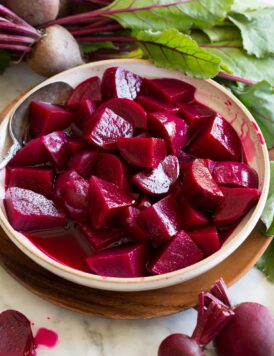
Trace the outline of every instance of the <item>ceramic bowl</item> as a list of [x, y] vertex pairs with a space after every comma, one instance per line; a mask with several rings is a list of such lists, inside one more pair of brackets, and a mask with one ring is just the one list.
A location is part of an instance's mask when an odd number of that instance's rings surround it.
[[245, 217], [235, 229], [232, 234], [219, 251], [207, 258], [191, 266], [168, 274], [138, 278], [121, 278], [103, 277], [79, 271], [57, 262], [46, 255], [29, 241], [26, 237], [12, 228], [7, 219], [3, 205], [5, 170], [0, 171], [0, 222], [7, 235], [17, 246], [20, 250], [37, 263], [53, 273], [78, 284], [100, 289], [118, 291], [137, 291], [157, 289], [180, 283], [198, 276], [208, 271], [225, 259], [242, 244], [252, 231], [259, 219], [265, 204], [269, 187], [269, 181], [270, 177], [268, 152], [261, 133], [254, 119], [247, 109], [226, 89], [212, 80], [202, 80], [190, 78], [179, 72], [156, 67], [147, 61], [139, 60], [107, 60], [93, 63], [74, 68], [53, 77], [36, 86], [21, 99], [4, 118], [0, 127], [0, 155], [3, 155], [10, 143], [7, 128], [8, 121], [12, 113], [28, 95], [45, 85], [57, 81], [64, 81], [74, 86], [91, 76], [101, 76], [107, 67], [121, 66], [142, 76], [154, 78], [170, 77], [183, 80], [193, 85], [197, 88], [195, 96], [200, 102], [204, 103], [216, 111], [221, 113], [232, 125], [240, 136], [248, 164], [258, 172], [259, 178], [259, 187], [262, 193], [257, 205]]

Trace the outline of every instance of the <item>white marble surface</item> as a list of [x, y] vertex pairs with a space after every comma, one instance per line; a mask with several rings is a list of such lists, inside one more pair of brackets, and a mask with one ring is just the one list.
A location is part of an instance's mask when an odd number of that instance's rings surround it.
[[[14, 280], [0, 267], [0, 312], [9, 308], [15, 309], [22, 312], [35, 323], [34, 330], [42, 326], [56, 331], [59, 336], [59, 341], [56, 347], [50, 350], [46, 348], [39, 348], [38, 356], [113, 356], [156, 356], [158, 346], [162, 339], [174, 332], [182, 332], [191, 333], [195, 324], [196, 312], [192, 309], [172, 316], [146, 321], [116, 321], [91, 317], [86, 317], [64, 310], [45, 301], [33, 295]], [[274, 311], [274, 286], [269, 283], [259, 271], [253, 269], [243, 278], [230, 289], [231, 295], [235, 303], [246, 301], [256, 301], [264, 304]], [[34, 75], [24, 64], [8, 69], [4, 76], [0, 76], [0, 110], [19, 93], [42, 79]]]

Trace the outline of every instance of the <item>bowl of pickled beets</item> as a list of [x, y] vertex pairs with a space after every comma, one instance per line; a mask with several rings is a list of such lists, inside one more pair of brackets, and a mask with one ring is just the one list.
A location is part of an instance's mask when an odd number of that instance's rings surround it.
[[[27, 255], [41, 265], [56, 274], [79, 284], [109, 290], [134, 291], [160, 288], [179, 283], [202, 274], [219, 263], [235, 250], [248, 236], [258, 221], [266, 200], [269, 182], [268, 155], [262, 134], [251, 115], [233, 95], [211, 80], [192, 79], [178, 72], [157, 68], [146, 61], [126, 60], [114, 60], [85, 65], [57, 75], [34, 88], [28, 95], [43, 86], [55, 81], [65, 81], [74, 88], [64, 106], [34, 101], [30, 103], [28, 112], [29, 126], [24, 146], [17, 152], [1, 172], [1, 224], [12, 241]], [[0, 138], [2, 155], [8, 144], [7, 124], [11, 113], [2, 120]]]

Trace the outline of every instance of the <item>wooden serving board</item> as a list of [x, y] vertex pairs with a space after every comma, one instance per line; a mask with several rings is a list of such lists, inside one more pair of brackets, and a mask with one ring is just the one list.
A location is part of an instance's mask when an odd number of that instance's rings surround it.
[[[239, 279], [252, 268], [271, 242], [271, 238], [263, 236], [260, 232], [260, 228], [258, 224], [246, 241], [231, 255], [216, 267], [204, 274], [191, 280], [175, 286], [151, 291], [137, 292], [117, 292], [98, 290], [78, 285], [56, 276], [34, 262], [25, 255], [14, 245], [0, 227], [0, 265], [7, 271], [20, 283], [35, 294], [57, 305], [76, 312], [114, 319], [145, 319], [172, 314], [193, 306], [197, 303], [197, 294], [202, 290], [207, 290], [218, 278], [223, 277], [227, 284], [231, 285]], [[11, 107], [14, 102], [0, 114], [0, 120]], [[274, 149], [270, 154], [274, 159]]]

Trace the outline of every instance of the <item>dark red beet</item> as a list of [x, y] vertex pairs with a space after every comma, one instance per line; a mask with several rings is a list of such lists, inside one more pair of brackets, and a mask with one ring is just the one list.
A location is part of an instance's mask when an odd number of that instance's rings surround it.
[[205, 125], [191, 143], [188, 149], [188, 153], [201, 158], [207, 158], [218, 161], [241, 161], [242, 155], [242, 147], [241, 142], [236, 132], [230, 123], [229, 123], [218, 114], [217, 114], [214, 119], [208, 121], [210, 123]]
[[88, 193], [89, 185], [88, 181], [80, 176], [76, 171], [72, 170], [67, 170], [58, 177], [56, 182], [55, 189], [57, 198], [59, 202], [63, 207], [69, 217], [77, 221], [86, 219], [88, 215]]
[[109, 245], [119, 241], [125, 236], [125, 232], [123, 230], [116, 228], [108, 229], [110, 228], [104, 229], [96, 230], [85, 224], [81, 223], [80, 222], [77, 226], [78, 231], [87, 238], [88, 241], [94, 249], [99, 250], [108, 247]]
[[147, 115], [143, 108], [137, 103], [129, 99], [125, 98], [116, 98], [106, 101], [100, 106], [98, 110], [105, 109], [103, 108], [108, 108], [127, 121], [132, 125], [134, 129], [146, 130], [147, 126]]
[[224, 199], [223, 193], [213, 179], [208, 169], [202, 160], [197, 159], [192, 162], [186, 171], [183, 179], [182, 192], [188, 199], [191, 203], [202, 208], [211, 209], [215, 209]]
[[258, 176], [256, 171], [252, 169], [246, 164], [238, 162], [216, 162], [213, 170], [212, 175], [217, 184], [222, 186], [233, 187], [239, 187], [258, 188]]
[[31, 324], [29, 320], [21, 313], [17, 311], [13, 310], [5, 310], [0, 315], [0, 356], [29, 356], [33, 355], [34, 350], [36, 346], [34, 340], [31, 328]]
[[97, 107], [97, 103], [94, 101], [89, 99], [85, 99], [87, 100], [82, 101], [79, 106], [77, 112], [75, 113], [74, 120], [75, 123], [79, 128], [83, 129], [85, 124], [95, 112]]
[[141, 197], [139, 202], [137, 204], [137, 208], [141, 210], [143, 210], [151, 206], [151, 204], [149, 198], [146, 196], [142, 196], [144, 197]]
[[217, 336], [214, 341], [214, 345], [216, 349], [218, 356], [270, 356], [274, 355], [274, 343], [273, 339], [274, 329], [274, 319], [270, 311], [264, 306], [257, 303], [248, 302], [241, 304], [234, 309], [235, 316], [224, 328]]
[[106, 108], [94, 115], [92, 119], [93, 124], [85, 129], [84, 134], [86, 139], [91, 143], [97, 146], [101, 147], [105, 149], [115, 149], [117, 146], [117, 138], [124, 137], [133, 137], [133, 128], [131, 124], [116, 114], [111, 110]]
[[129, 206], [133, 203], [132, 198], [114, 184], [93, 176], [90, 180], [89, 197], [89, 210], [90, 216], [93, 226], [97, 229], [104, 227], [109, 223], [111, 223], [116, 216], [120, 213], [123, 208]]
[[179, 176], [180, 170], [179, 163], [177, 157], [170, 155], [165, 158], [157, 167], [152, 170], [146, 170], [137, 174], [133, 177], [133, 181], [136, 186], [143, 192], [149, 195], [155, 195], [168, 193], [170, 189], [175, 183]]
[[196, 102], [188, 103], [184, 103], [180, 105], [180, 109], [182, 117], [183, 117], [189, 126], [191, 135], [197, 132], [206, 122], [207, 124], [207, 119], [212, 118], [216, 115], [216, 112], [206, 106], [203, 105], [195, 101]]
[[141, 240], [148, 240], [149, 236], [147, 232], [143, 230], [139, 223], [138, 224], [137, 218], [140, 212], [140, 210], [136, 208], [132, 207], [127, 207], [122, 211], [121, 216], [121, 225], [125, 228], [129, 235], [129, 237], [133, 237], [134, 239]]
[[158, 351], [158, 356], [205, 356], [205, 354], [201, 349], [196, 341], [192, 339], [188, 336], [184, 334], [172, 334], [170, 335], [164, 339], [161, 344]]
[[220, 249], [220, 244], [218, 234], [216, 227], [214, 225], [202, 228], [195, 230], [189, 231], [187, 232], [191, 238], [202, 251], [206, 257], [211, 255]]
[[193, 206], [191, 204], [188, 200], [181, 196], [178, 199], [179, 204], [182, 212], [181, 219], [183, 229], [187, 230], [207, 225], [209, 222], [209, 218], [202, 212], [197, 209]]
[[69, 139], [67, 142], [67, 148], [68, 152], [71, 157], [75, 156], [75, 155], [88, 147], [88, 144], [84, 141], [80, 139]]
[[91, 175], [95, 173], [98, 158], [99, 152], [95, 149], [88, 149], [90, 150], [85, 150], [75, 155], [73, 159], [69, 162], [69, 167], [74, 170], [84, 178], [88, 180], [91, 176]]
[[93, 273], [103, 276], [114, 277], [118, 277], [123, 278], [132, 277], [132, 278], [145, 276], [145, 266], [147, 254], [147, 248], [145, 244], [136, 244], [132, 245], [128, 245], [120, 246], [105, 250], [97, 253], [87, 259], [87, 263]]
[[102, 94], [104, 101], [113, 98], [126, 98], [134, 100], [139, 92], [141, 88], [142, 82], [142, 78], [135, 74], [120, 67], [112, 67], [107, 69], [104, 73], [102, 81]]
[[73, 110], [77, 110], [82, 101], [86, 100], [87, 99], [95, 101], [101, 101], [101, 88], [100, 79], [97, 77], [92, 77], [80, 83], [74, 90], [69, 98], [67, 102], [67, 106]]
[[143, 85], [144, 87], [144, 91], [148, 92], [151, 95], [155, 96], [161, 100], [168, 103], [189, 102], [193, 100], [195, 91], [195, 87], [187, 83], [177, 79], [169, 78], [162, 78], [160, 79], [145, 79]]
[[69, 158], [66, 145], [67, 143], [67, 136], [61, 131], [57, 131], [41, 137], [41, 140], [50, 159], [54, 164], [58, 170], [61, 170], [65, 168], [68, 162]]
[[139, 167], [148, 168], [156, 168], [159, 164], [165, 158], [166, 154], [166, 144], [163, 139], [153, 138], [139, 138], [118, 138], [118, 148], [121, 154], [126, 161], [131, 165]]
[[187, 142], [187, 137], [188, 127], [184, 120], [178, 117], [168, 113], [161, 113], [157, 112], [149, 115], [148, 118], [149, 128], [151, 132], [154, 137], [160, 137], [166, 140], [169, 146], [170, 152], [174, 154], [183, 148]]
[[23, 148], [19, 150], [16, 154], [10, 161], [8, 165], [9, 167], [26, 166], [34, 166], [38, 165], [43, 164], [49, 161], [49, 156], [46, 150], [40, 137], [39, 137], [28, 142]]
[[128, 192], [130, 191], [130, 184], [128, 178], [128, 173], [125, 165], [118, 157], [113, 154], [102, 153], [99, 154], [97, 166], [95, 175], [100, 178], [112, 183], [116, 184], [121, 190]]
[[222, 187], [221, 190], [224, 196], [224, 199], [222, 203], [217, 209], [214, 216], [214, 223], [219, 226], [223, 226], [230, 225], [235, 222], [246, 214], [252, 207], [256, 205], [261, 193], [260, 190], [252, 188], [230, 188]]
[[177, 234], [181, 227], [181, 212], [174, 197], [171, 194], [146, 209], [140, 212], [137, 219], [141, 226], [148, 232], [153, 243], [156, 247], [170, 240], [173, 236]]
[[64, 213], [58, 210], [52, 201], [37, 193], [28, 190], [15, 187], [12, 187], [7, 189], [5, 196], [5, 205], [9, 221], [13, 228], [20, 231], [26, 231], [41, 230], [59, 227], [64, 227], [66, 224], [66, 219]]
[[30, 105], [29, 119], [30, 121], [30, 129], [33, 136], [36, 137], [48, 134], [55, 131], [63, 130], [70, 126], [73, 121], [73, 114], [68, 110], [64, 107], [59, 106], [48, 103], [40, 102], [32, 102]]
[[175, 237], [164, 246], [162, 250], [154, 260], [150, 263], [148, 268], [151, 273], [156, 274], [162, 274], [172, 272], [191, 265], [199, 261], [204, 257], [203, 253], [197, 246], [185, 231], [181, 230]]
[[18, 167], [16, 168], [12, 168], [8, 173], [8, 187], [17, 187], [34, 191], [35, 192], [47, 196], [51, 196], [53, 187], [53, 182], [54, 174], [52, 169], [45, 169]]
[[147, 113], [158, 112], [165, 112], [170, 113], [175, 115], [180, 112], [179, 111], [179, 106], [166, 103], [165, 103], [158, 99], [150, 96], [141, 96], [141, 95], [137, 97], [136, 101]]

